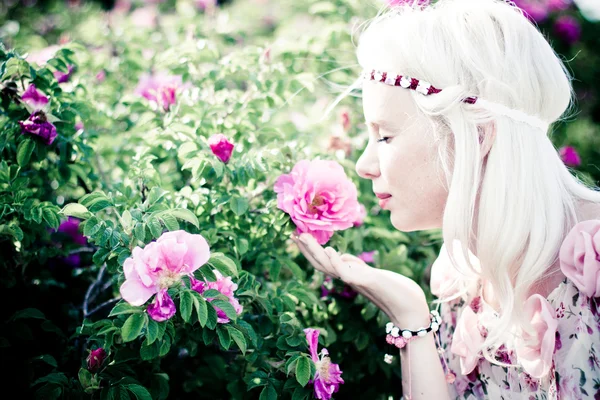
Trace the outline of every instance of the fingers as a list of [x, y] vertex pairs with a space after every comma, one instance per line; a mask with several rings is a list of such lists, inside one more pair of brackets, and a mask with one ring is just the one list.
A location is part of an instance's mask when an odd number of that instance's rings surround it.
[[[305, 257], [313, 267], [320, 271], [337, 278], [337, 274], [332, 268], [331, 263], [326, 255], [324, 255], [324, 250], [317, 244], [316, 249], [314, 246], [311, 248], [300, 240], [293, 237], [292, 238], [297, 245], [300, 250]], [[315, 250], [320, 254], [318, 258], [315, 254]]]

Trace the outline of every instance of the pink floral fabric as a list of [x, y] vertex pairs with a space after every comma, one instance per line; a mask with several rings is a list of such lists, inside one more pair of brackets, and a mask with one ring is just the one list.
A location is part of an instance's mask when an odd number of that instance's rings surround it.
[[[565, 239], [561, 248], [561, 269], [566, 277], [546, 298], [536, 294], [532, 295], [523, 306], [532, 323], [533, 330], [523, 335], [506, 334], [507, 340], [493, 356], [497, 361], [514, 366], [508, 367], [495, 364], [469, 350], [473, 343], [483, 340], [499, 314], [482, 297], [483, 284], [480, 280], [474, 297], [462, 296], [440, 305], [439, 310], [442, 320], [437, 336], [441, 359], [446, 374], [453, 373], [456, 377], [454, 381], [448, 384], [453, 399], [524, 399], [528, 400], [573, 399], [600, 399], [600, 298], [595, 290], [600, 267], [596, 244], [596, 237], [600, 221], [595, 220], [578, 223]], [[432, 280], [439, 282], [440, 278], [433, 274], [443, 274], [443, 266], [438, 264], [432, 272]], [[445, 274], [448, 279], [453, 274]]]

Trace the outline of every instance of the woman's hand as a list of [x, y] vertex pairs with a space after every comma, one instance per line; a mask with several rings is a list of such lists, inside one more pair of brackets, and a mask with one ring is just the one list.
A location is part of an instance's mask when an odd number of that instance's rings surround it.
[[387, 270], [372, 268], [357, 257], [350, 254], [340, 254], [330, 247], [323, 249], [311, 235], [303, 234], [299, 236], [292, 235], [292, 239], [298, 246], [301, 252], [316, 269], [335, 278], [340, 279], [366, 297], [387, 314], [393, 323], [406, 329], [415, 329], [428, 324], [429, 319], [428, 315], [429, 310], [424, 292], [416, 282], [400, 274]]

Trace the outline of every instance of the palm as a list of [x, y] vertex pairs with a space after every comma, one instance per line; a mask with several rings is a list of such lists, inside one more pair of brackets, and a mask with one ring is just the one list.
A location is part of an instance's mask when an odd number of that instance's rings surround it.
[[414, 307], [421, 306], [425, 301], [424, 292], [416, 282], [400, 274], [387, 270], [372, 268], [356, 256], [349, 254], [339, 254], [331, 247], [323, 249], [312, 236], [304, 234], [297, 243], [301, 252], [316, 269], [336, 278], [340, 279], [368, 298], [391, 317], [388, 311], [392, 309], [405, 309], [410, 312]]

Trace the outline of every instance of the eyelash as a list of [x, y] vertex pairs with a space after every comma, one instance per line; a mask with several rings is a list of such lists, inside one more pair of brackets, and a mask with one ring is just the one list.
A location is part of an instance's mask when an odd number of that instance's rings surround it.
[[381, 139], [377, 140], [378, 144], [380, 142], [386, 142], [386, 144], [388, 140], [392, 138], [388, 137], [384, 137]]

